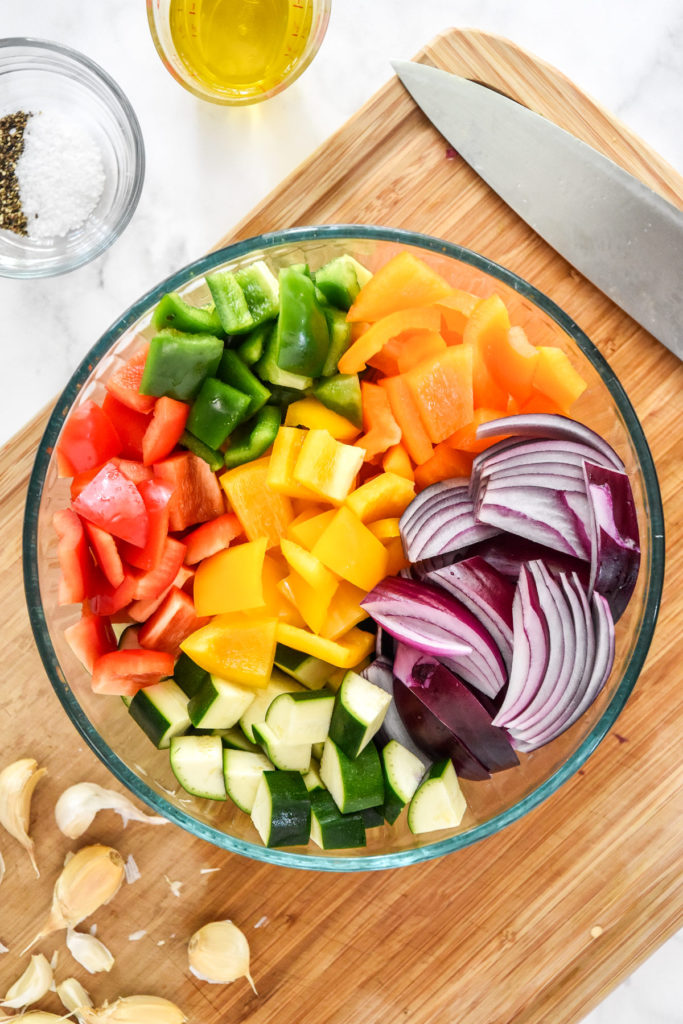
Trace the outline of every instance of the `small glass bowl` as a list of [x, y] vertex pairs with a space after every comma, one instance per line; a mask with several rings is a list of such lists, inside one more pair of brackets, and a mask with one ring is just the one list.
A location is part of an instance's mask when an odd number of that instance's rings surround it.
[[20, 111], [35, 113], [53, 110], [81, 126], [99, 148], [105, 177], [104, 189], [96, 207], [84, 223], [64, 236], [47, 239], [33, 239], [0, 229], [0, 276], [22, 278], [58, 275], [77, 268], [98, 256], [120, 235], [135, 211], [143, 185], [145, 160], [142, 136], [137, 118], [127, 98], [109, 75], [87, 57], [67, 47], [43, 40], [28, 38], [7, 38], [0, 41], [0, 117]]
[[[24, 581], [31, 625], [47, 674], [72, 723], [111, 772], [139, 799], [201, 839], [257, 860], [298, 868], [332, 871], [358, 871], [411, 865], [455, 851], [496, 833], [540, 804], [576, 773], [611, 728], [634, 687], [652, 639], [658, 611], [664, 571], [663, 517], [657, 475], [640, 423], [618, 379], [594, 345], [571, 318], [542, 293], [514, 273], [469, 250], [430, 236], [389, 228], [343, 225], [292, 229], [239, 242], [188, 265], [142, 297], [101, 337], [75, 372], [54, 409], [38, 450], [27, 494], [23, 542]], [[573, 409], [576, 418], [600, 433], [619, 453], [630, 476], [639, 523], [642, 555], [639, 577], [631, 601], [616, 627], [616, 655], [612, 672], [603, 692], [570, 729], [544, 747], [520, 756], [520, 766], [493, 775], [487, 782], [460, 781], [469, 806], [459, 828], [413, 836], [403, 813], [394, 825], [367, 829], [367, 848], [320, 851], [314, 844], [288, 849], [264, 848], [249, 817], [232, 804], [191, 798], [178, 785], [170, 769], [168, 751], [156, 749], [129, 716], [121, 699], [94, 694], [89, 677], [64, 639], [64, 629], [79, 618], [80, 606], [58, 606], [59, 566], [52, 514], [69, 503], [69, 481], [58, 476], [54, 447], [71, 411], [88, 399], [101, 401], [107, 376], [151, 335], [150, 316], [163, 293], [177, 291], [197, 305], [210, 300], [203, 275], [221, 268], [233, 270], [264, 258], [275, 272], [283, 265], [307, 262], [313, 270], [346, 252], [373, 271], [401, 250], [409, 250], [430, 265], [453, 285], [487, 298], [496, 291], [507, 305], [513, 323], [524, 327], [534, 342], [562, 347], [589, 385]]]

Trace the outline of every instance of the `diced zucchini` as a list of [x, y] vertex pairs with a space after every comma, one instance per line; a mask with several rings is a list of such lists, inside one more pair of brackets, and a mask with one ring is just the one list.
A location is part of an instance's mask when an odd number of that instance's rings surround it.
[[350, 669], [345, 675], [336, 697], [329, 735], [350, 759], [357, 757], [380, 728], [392, 699], [388, 693]]
[[254, 753], [242, 750], [226, 748], [223, 752], [223, 765], [225, 785], [228, 795], [240, 809], [246, 813], [251, 814], [257, 789], [264, 771], [273, 769], [272, 763], [262, 752]]
[[324, 742], [319, 743], [314, 743], [312, 746], [312, 754], [313, 758], [319, 762], [322, 756], [324, 746]]
[[323, 743], [327, 738], [335, 700], [334, 694], [324, 689], [316, 691], [303, 691], [295, 693], [285, 693], [276, 697], [269, 706], [266, 716], [266, 722], [279, 741], [289, 744]]
[[209, 677], [209, 673], [194, 662], [185, 652], [181, 652], [175, 664], [173, 676], [175, 682], [190, 699], [198, 692], [202, 685]]
[[302, 776], [307, 789], [309, 792], [315, 789], [325, 789], [325, 788], [319, 773], [319, 765], [312, 761], [309, 770]]
[[384, 786], [380, 759], [374, 744], [369, 743], [355, 759], [350, 759], [329, 737], [324, 747], [320, 768], [320, 776], [325, 786], [331, 793], [341, 813], [350, 813], [368, 808], [382, 806], [384, 799]]
[[188, 710], [191, 722], [195, 727], [213, 729], [226, 729], [236, 724], [255, 698], [255, 692], [215, 675], [210, 674], [199, 690], [190, 700]]
[[143, 688], [132, 699], [128, 709], [131, 716], [147, 735], [157, 748], [164, 749], [169, 748], [172, 737], [184, 734], [191, 725], [188, 710], [189, 699], [173, 679], [166, 679]]
[[254, 699], [244, 714], [240, 717], [239, 724], [246, 738], [252, 742], [257, 742], [252, 729], [255, 724], [263, 724], [266, 720], [266, 714], [271, 702], [278, 696], [284, 693], [301, 691], [301, 686], [291, 678], [275, 668], [266, 687], [258, 690], [255, 695]]
[[412, 799], [426, 770], [426, 766], [420, 758], [395, 740], [390, 740], [381, 751], [385, 788], [384, 816], [391, 825], [395, 822], [404, 806]]
[[311, 761], [311, 744], [292, 744], [281, 742], [266, 723], [253, 724], [254, 735], [275, 767], [287, 771], [298, 771], [304, 773], [309, 770]]
[[373, 807], [369, 808], [365, 808], [359, 812], [363, 821], [366, 830], [378, 827], [384, 826], [385, 822], [385, 817], [381, 807]]
[[360, 813], [342, 815], [331, 795], [325, 789], [316, 789], [310, 792], [311, 806], [311, 839], [322, 849], [338, 849], [362, 847], [366, 845], [365, 827]]
[[212, 735], [216, 735], [220, 737], [224, 748], [236, 749], [237, 750], [261, 753], [261, 748], [256, 744], [247, 739], [240, 727], [238, 725], [225, 729], [218, 729], [210, 730]]
[[309, 842], [311, 822], [311, 807], [310, 798], [300, 773], [288, 771], [264, 771], [259, 782], [251, 814], [252, 821], [265, 845], [269, 847], [304, 845]]
[[303, 652], [297, 651], [282, 644], [278, 643], [276, 647], [274, 662], [277, 667], [291, 676], [310, 690], [319, 690], [325, 686], [328, 679], [337, 670], [332, 665]]
[[235, 277], [243, 292], [254, 325], [257, 326], [276, 317], [279, 310], [279, 284], [277, 279], [263, 261], [259, 261], [235, 272]]
[[459, 785], [453, 764], [448, 758], [433, 764], [424, 780], [417, 789], [408, 807], [408, 824], [411, 831], [416, 834], [457, 827], [460, 823], [467, 808], [466, 802]]
[[208, 735], [173, 736], [170, 743], [170, 764], [176, 778], [184, 790], [192, 795], [203, 798], [222, 801], [226, 799], [226, 791], [223, 772], [223, 749], [220, 737]]

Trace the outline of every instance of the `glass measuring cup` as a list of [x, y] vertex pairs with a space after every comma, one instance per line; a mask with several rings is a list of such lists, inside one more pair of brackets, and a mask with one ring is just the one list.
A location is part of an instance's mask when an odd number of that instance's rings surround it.
[[192, 93], [211, 102], [228, 105], [250, 104], [269, 98], [290, 85], [308, 66], [320, 47], [329, 21], [331, 0], [146, 0], [148, 19], [153, 40], [164, 65], [177, 81]]

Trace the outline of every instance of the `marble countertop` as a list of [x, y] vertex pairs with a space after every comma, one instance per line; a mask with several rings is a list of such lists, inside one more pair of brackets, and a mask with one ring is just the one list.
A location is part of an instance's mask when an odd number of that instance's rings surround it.
[[[143, 0], [118, 0], [105, 6], [85, 0], [33, 0], [29, 3], [3, 5], [2, 30], [4, 36], [32, 36], [65, 43], [89, 55], [112, 75], [127, 94], [139, 117], [146, 145], [147, 173], [140, 204], [132, 222], [113, 247], [91, 264], [63, 277], [29, 281], [0, 279], [1, 343], [5, 380], [11, 382], [0, 404], [0, 444], [4, 442], [59, 392], [84, 354], [117, 316], [144, 291], [209, 248], [367, 100], [391, 75], [390, 58], [409, 58], [440, 31], [454, 24], [503, 34], [556, 66], [619, 116], [678, 170], [683, 169], [683, 0], [661, 0], [647, 4], [633, 0], [579, 0], [561, 5], [535, 0], [359, 0], [333, 0], [333, 12], [320, 55], [292, 88], [261, 105], [228, 109], [204, 103], [183, 90], [164, 70], [151, 41]], [[683, 935], [671, 939], [585, 1018], [585, 1024], [673, 1024], [681, 1020]]]

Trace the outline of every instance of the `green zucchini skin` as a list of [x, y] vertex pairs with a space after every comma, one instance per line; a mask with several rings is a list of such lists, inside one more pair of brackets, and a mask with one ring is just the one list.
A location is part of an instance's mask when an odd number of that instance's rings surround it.
[[384, 805], [384, 783], [379, 755], [373, 743], [369, 743], [356, 759], [350, 759], [331, 739], [327, 739], [324, 749], [320, 767], [320, 774], [322, 781], [333, 797], [338, 808], [343, 813], [350, 813]]
[[324, 789], [317, 788], [310, 792], [312, 814], [311, 837], [322, 849], [339, 849], [365, 847], [366, 843], [365, 828], [361, 814], [341, 814], [330, 794]]
[[311, 823], [311, 800], [300, 772], [276, 770], [263, 772], [256, 794], [251, 814], [252, 820], [265, 845], [271, 847], [307, 845], [310, 837]]

